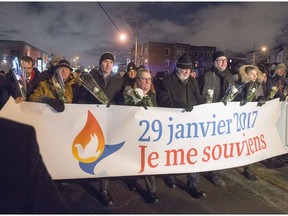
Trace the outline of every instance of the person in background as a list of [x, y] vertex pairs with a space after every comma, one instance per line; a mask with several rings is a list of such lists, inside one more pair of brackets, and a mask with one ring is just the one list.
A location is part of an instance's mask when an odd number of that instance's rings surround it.
[[[233, 76], [227, 68], [227, 64], [228, 60], [225, 53], [222, 51], [218, 51], [213, 53], [212, 58], [212, 66], [210, 70], [206, 72], [199, 78], [199, 82], [200, 90], [204, 99], [208, 103], [220, 102], [223, 97], [224, 97], [225, 93], [229, 87], [235, 85], [234, 78]], [[205, 172], [205, 177], [218, 187], [225, 187], [226, 183], [221, 179], [216, 171]]]
[[136, 72], [137, 74], [136, 70], [137, 70], [136, 66], [133, 62], [129, 62], [129, 64], [127, 66], [127, 72], [123, 78], [124, 78], [125, 82], [125, 86], [131, 86], [133, 88], [134, 85], [136, 80]]
[[[137, 70], [136, 80], [135, 84], [134, 89], [138, 88], [142, 89], [143, 93], [143, 97], [149, 97], [149, 102], [143, 106], [147, 107], [145, 106], [150, 106], [157, 107], [156, 97], [156, 93], [152, 82], [152, 76], [150, 70], [143, 68]], [[156, 193], [156, 181], [155, 176], [149, 175], [151, 176], [146, 176], [144, 177], [146, 185], [146, 190], [150, 202], [152, 203], [156, 203], [160, 200], [159, 199]], [[136, 190], [137, 184], [137, 175], [136, 177], [132, 176], [133, 177], [128, 177], [129, 183], [129, 188], [132, 190]], [[124, 93], [124, 98], [125, 96], [125, 91]]]
[[34, 63], [33, 59], [29, 56], [25, 56], [20, 59], [20, 63], [22, 71], [27, 73], [26, 74], [25, 81], [27, 86], [26, 99], [22, 97], [21, 91], [15, 78], [14, 77], [12, 70], [9, 71], [7, 75], [7, 85], [7, 89], [10, 95], [14, 98], [16, 103], [20, 103], [23, 101], [28, 100], [29, 97], [34, 90], [38, 85], [40, 81], [39, 76], [40, 78], [40, 73], [36, 67], [34, 67]]
[[[197, 80], [191, 77], [190, 74], [192, 66], [192, 61], [189, 55], [185, 53], [178, 59], [175, 70], [170, 74], [165, 77], [162, 81], [157, 91], [157, 100], [158, 106], [163, 107], [183, 108], [187, 112], [191, 112], [194, 106], [205, 103], [201, 96]], [[187, 190], [190, 195], [195, 198], [200, 198], [206, 196], [204, 192], [199, 189], [199, 185], [200, 177], [199, 173], [188, 173], [187, 176]], [[167, 175], [167, 184], [171, 189], [176, 187], [175, 175]]]
[[70, 63], [66, 60], [61, 60], [55, 68], [55, 74], [49, 79], [45, 81], [42, 81], [30, 96], [28, 101], [34, 102], [45, 103], [51, 106], [55, 111], [59, 112], [63, 112], [65, 108], [64, 103], [76, 103], [78, 100], [78, 92], [79, 86], [71, 72], [73, 70], [70, 65]]
[[164, 71], [158, 71], [156, 74], [154, 80], [153, 78], [153, 83], [156, 91], [157, 93], [157, 90], [160, 85], [160, 84], [164, 78], [165, 77], [165, 73], [167, 72]]
[[[271, 77], [268, 77], [266, 84], [267, 85], [265, 94], [267, 95], [269, 101], [270, 100], [275, 98], [279, 98], [280, 101], [285, 101], [287, 96], [288, 80], [284, 77], [286, 77], [286, 65], [283, 63], [278, 63], [280, 64], [270, 66], [268, 69], [270, 70]], [[273, 91], [273, 87], [276, 87], [276, 89], [277, 90]], [[275, 94], [269, 94], [273, 92]]]
[[196, 79], [197, 78], [197, 74], [195, 69], [192, 65], [190, 76]]
[[126, 74], [125, 69], [123, 69], [119, 70], [120, 71], [116, 74], [121, 78], [123, 78], [125, 74]]
[[[122, 105], [124, 104], [123, 87], [123, 79], [118, 76], [113, 74], [114, 57], [112, 53], [108, 52], [104, 52], [100, 58], [99, 62], [99, 66], [100, 66], [99, 70], [94, 69], [90, 71], [91, 75], [96, 82], [103, 91], [110, 101], [109, 104]], [[111, 206], [115, 204], [112, 197], [108, 190], [110, 179], [108, 178], [100, 178], [100, 195], [103, 201], [106, 206]], [[79, 90], [80, 91], [79, 96], [81, 103], [90, 104], [100, 104], [102, 103], [83, 87], [81, 86]]]
[[80, 69], [76, 69], [73, 73], [73, 75], [75, 79], [80, 76], [81, 72], [81, 70]]
[[44, 81], [49, 79], [54, 75], [56, 66], [58, 65], [60, 61], [64, 59], [63, 56], [55, 54], [53, 54], [50, 61], [48, 62], [46, 66], [47, 70], [46, 70], [41, 73], [40, 72], [39, 82]]
[[31, 126], [2, 118], [0, 118], [0, 158], [1, 174], [0, 183], [1, 187], [0, 194], [0, 213], [9, 214], [49, 214], [70, 213], [69, 206], [61, 196], [53, 182], [50, 175], [47, 170], [41, 156], [36, 138], [35, 129]]

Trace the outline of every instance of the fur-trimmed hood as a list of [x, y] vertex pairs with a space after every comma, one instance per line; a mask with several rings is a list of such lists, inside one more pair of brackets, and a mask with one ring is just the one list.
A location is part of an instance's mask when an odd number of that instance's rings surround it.
[[253, 70], [256, 70], [257, 74], [257, 80], [255, 80], [259, 83], [262, 83], [264, 81], [264, 77], [263, 73], [259, 70], [259, 68], [253, 65], [244, 65], [239, 68], [239, 76], [242, 82], [244, 83], [248, 83], [252, 80], [251, 79], [248, 75], [245, 70], [247, 67], [251, 67], [255, 69]]

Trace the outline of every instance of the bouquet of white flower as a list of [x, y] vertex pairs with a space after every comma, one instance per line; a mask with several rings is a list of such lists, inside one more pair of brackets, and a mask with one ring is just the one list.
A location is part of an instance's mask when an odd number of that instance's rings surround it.
[[272, 86], [269, 92], [267, 99], [269, 100], [273, 99], [275, 95], [279, 89], [279, 86]]
[[27, 99], [27, 94], [26, 71], [21, 68], [17, 57], [13, 57], [12, 62], [12, 73], [14, 78], [18, 85], [19, 89], [21, 93], [22, 98], [25, 100]]
[[250, 83], [248, 87], [247, 92], [248, 93], [246, 97], [247, 101], [247, 102], [251, 102], [255, 96], [256, 90], [258, 88], [259, 84], [257, 82], [254, 82]]
[[127, 105], [136, 106], [143, 106], [146, 110], [148, 106], [153, 106], [151, 99], [149, 96], [144, 96], [143, 90], [141, 88], [137, 88], [133, 89], [129, 86], [125, 88], [124, 93], [125, 104]]
[[235, 97], [241, 93], [245, 86], [245, 84], [242, 84], [237, 87], [234, 85], [229, 85], [229, 86], [224, 96], [221, 101], [222, 101], [226, 106], [228, 101], [229, 102], [233, 101]]
[[55, 77], [54, 75], [51, 79], [54, 86], [59, 100], [60, 100], [64, 103], [66, 103], [67, 102], [65, 94], [65, 90], [64, 83], [63, 79], [61, 75], [57, 73]]
[[98, 100], [103, 104], [108, 104], [111, 102], [105, 93], [93, 78], [90, 73], [86, 72], [82, 72], [81, 75], [76, 78], [76, 81], [80, 84], [78, 85], [83, 85], [83, 87], [87, 90]]

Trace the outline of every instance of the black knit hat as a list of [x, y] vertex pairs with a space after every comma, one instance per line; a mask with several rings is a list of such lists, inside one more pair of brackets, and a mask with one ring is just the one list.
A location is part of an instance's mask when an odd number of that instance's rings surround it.
[[73, 70], [70, 65], [70, 63], [66, 60], [64, 59], [60, 61], [59, 62], [57, 66], [55, 66], [56, 69], [60, 67], [65, 67], [70, 69], [70, 71], [74, 71]]
[[136, 66], [133, 62], [129, 62], [129, 64], [127, 66], [127, 72], [129, 72], [131, 70], [137, 70]]
[[186, 53], [182, 55], [178, 60], [176, 66], [178, 68], [187, 69], [191, 69], [192, 67], [192, 61], [189, 55], [187, 54], [189, 53]]
[[226, 54], [222, 51], [218, 51], [214, 53], [213, 52], [212, 58], [212, 62], [213, 62], [218, 58], [222, 56], [225, 56], [226, 58]]
[[99, 65], [101, 65], [102, 62], [107, 59], [112, 60], [114, 64], [115, 58], [114, 60], [114, 55], [113, 54], [109, 52], [105, 52], [104, 55], [103, 53], [99, 61]]

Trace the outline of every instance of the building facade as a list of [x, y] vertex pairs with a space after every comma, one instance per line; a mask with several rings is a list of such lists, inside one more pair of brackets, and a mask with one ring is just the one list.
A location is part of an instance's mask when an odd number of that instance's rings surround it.
[[[212, 54], [216, 51], [216, 47], [204, 46], [193, 46], [188, 44], [184, 44], [176, 43], [174, 44], [168, 43], [152, 42], [148, 42], [143, 44], [139, 46], [139, 51], [136, 66], [143, 65], [151, 70], [154, 76], [159, 71], [172, 72], [176, 65], [178, 58], [185, 53], [189, 53], [198, 76], [204, 73], [204, 70], [211, 67], [211, 58]], [[130, 53], [134, 56], [134, 50]]]
[[34, 67], [38, 67], [37, 68], [41, 73], [44, 69], [45, 70], [47, 62], [49, 57], [48, 53], [45, 52], [23, 41], [22, 41], [1, 40], [0, 41], [0, 70], [4, 70], [7, 73], [11, 68], [11, 58], [16, 56], [16, 57], [20, 58], [24, 56], [30, 56], [35, 62]]

